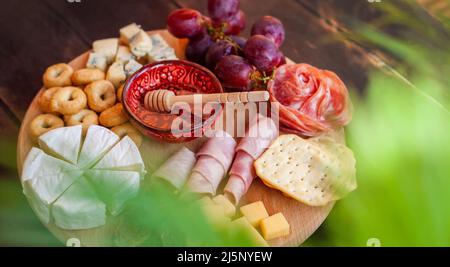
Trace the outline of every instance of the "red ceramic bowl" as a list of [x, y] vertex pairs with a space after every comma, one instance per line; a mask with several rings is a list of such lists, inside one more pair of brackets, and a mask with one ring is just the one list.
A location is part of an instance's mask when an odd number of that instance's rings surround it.
[[[170, 114], [154, 112], [147, 110], [144, 106], [144, 97], [147, 92], [160, 89], [165, 89], [173, 91], [177, 95], [182, 95], [198, 93], [204, 94], [215, 93], [222, 93], [223, 89], [218, 79], [207, 69], [197, 64], [191, 62], [179, 60], [171, 60], [169, 61], [162, 61], [144, 66], [131, 77], [129, 78], [124, 86], [123, 95], [123, 103], [125, 111], [127, 112], [134, 126], [140, 130], [145, 135], [160, 140], [170, 142], [184, 142], [192, 140], [211, 127], [221, 113], [216, 113], [204, 115], [198, 120], [193, 119], [194, 114]], [[172, 126], [175, 119], [180, 119], [191, 120], [190, 128], [180, 130], [175, 133], [172, 130]]]

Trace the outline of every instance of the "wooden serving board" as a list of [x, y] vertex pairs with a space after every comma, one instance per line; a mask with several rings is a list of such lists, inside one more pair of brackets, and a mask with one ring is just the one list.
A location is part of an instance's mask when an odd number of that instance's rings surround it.
[[[259, 179], [255, 179], [248, 192], [240, 204], [249, 203], [260, 200], [264, 202], [267, 211], [271, 214], [282, 212], [291, 226], [291, 232], [288, 236], [269, 241], [270, 246], [297, 246], [303, 243], [323, 222], [333, 207], [333, 203], [320, 207], [311, 207], [285, 196], [279, 191], [270, 188], [264, 185]], [[108, 217], [106, 225], [94, 229], [71, 231], [61, 229], [51, 223], [46, 226], [53, 234], [65, 244], [72, 238], [76, 238], [80, 241], [82, 246], [111, 246], [115, 244], [114, 240], [117, 233], [117, 220], [120, 220], [120, 216], [116, 217]], [[151, 173], [176, 151], [183, 146], [185, 146], [196, 152], [204, 141], [202, 138], [186, 143], [178, 144], [169, 144], [146, 138], [140, 149], [148, 172]], [[22, 169], [23, 163], [28, 153], [33, 146], [37, 146], [36, 142], [32, 140], [29, 134], [29, 125], [33, 118], [41, 113], [38, 104], [38, 98], [44, 89], [43, 88], [33, 100], [26, 113], [19, 132], [17, 151], [18, 157], [18, 169], [20, 174]], [[149, 34], [153, 34], [157, 33], [161, 34], [170, 45], [175, 49], [176, 53], [179, 58], [184, 58], [184, 52], [187, 42], [173, 37], [166, 30], [150, 31]], [[85, 66], [88, 56], [88, 51], [73, 60], [69, 64], [75, 69], [79, 69]], [[342, 142], [344, 135], [342, 130], [333, 135]], [[139, 240], [135, 240], [131, 237], [130, 245], [137, 244]]]

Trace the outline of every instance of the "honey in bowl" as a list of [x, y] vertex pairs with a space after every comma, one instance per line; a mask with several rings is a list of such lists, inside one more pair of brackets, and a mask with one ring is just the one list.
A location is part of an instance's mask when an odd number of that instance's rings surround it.
[[[224, 93], [222, 87], [215, 75], [205, 68], [197, 64], [191, 62], [180, 60], [171, 60], [169, 61], [162, 61], [145, 66], [128, 79], [124, 87], [123, 96], [123, 103], [126, 111], [130, 117], [133, 124], [146, 136], [169, 142], [184, 142], [192, 140], [199, 136], [202, 132], [210, 128], [219, 116], [221, 112], [214, 112], [207, 114], [182, 111], [176, 114], [150, 111], [144, 105], [144, 99], [146, 94], [151, 91], [163, 89], [172, 91], [176, 95], [199, 94]], [[190, 125], [187, 128], [179, 129], [174, 133], [174, 125], [179, 124], [180, 120], [186, 121], [182, 125]]]

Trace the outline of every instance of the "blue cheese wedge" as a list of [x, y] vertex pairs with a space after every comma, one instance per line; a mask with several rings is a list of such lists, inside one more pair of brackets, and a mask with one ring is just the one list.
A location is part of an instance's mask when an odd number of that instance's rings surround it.
[[124, 65], [122, 62], [114, 62], [109, 68], [106, 76], [106, 80], [110, 81], [114, 86], [116, 89], [120, 87], [120, 85], [124, 83], [125, 82], [127, 77], [125, 72]]
[[141, 30], [131, 39], [130, 44], [130, 48], [132, 53], [138, 58], [142, 58], [152, 51], [153, 43], [151, 39], [145, 31]]
[[156, 34], [151, 36], [152, 43], [153, 47], [151, 51], [148, 53], [147, 58], [149, 62], [152, 62], [164, 60], [176, 60], [178, 59], [173, 48], [169, 46], [162, 36], [158, 34]]
[[126, 45], [128, 45], [133, 37], [141, 30], [141, 26], [136, 24], [137, 23], [132, 23], [120, 29], [120, 42]]
[[144, 66], [135, 60], [133, 59], [132, 58], [125, 66], [125, 72], [127, 77], [129, 77], [135, 73], [136, 72]]
[[86, 68], [94, 69], [98, 69], [104, 72], [106, 72], [108, 65], [107, 58], [101, 54], [97, 53], [89, 53], [89, 57], [86, 66]]
[[115, 59], [115, 62], [121, 62], [125, 64], [134, 59], [134, 57], [130, 50], [127, 46], [121, 46], [123, 45], [119, 46]]
[[110, 38], [108, 39], [98, 40], [93, 43], [93, 49], [94, 53], [96, 53], [106, 57], [108, 65], [109, 64], [110, 64], [114, 61], [119, 45], [119, 40], [116, 38]]
[[78, 181], [73, 184], [52, 206], [52, 213], [55, 223], [55, 225], [62, 229], [71, 230], [88, 229], [101, 226], [106, 223], [106, 208], [104, 203], [99, 200], [91, 186], [85, 177], [81, 177]]

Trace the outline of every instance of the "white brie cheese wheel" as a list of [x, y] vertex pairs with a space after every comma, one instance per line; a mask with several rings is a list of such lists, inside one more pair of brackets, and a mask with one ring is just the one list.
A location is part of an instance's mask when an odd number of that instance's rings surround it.
[[90, 170], [85, 174], [94, 186], [98, 195], [106, 204], [108, 211], [114, 216], [120, 213], [124, 207], [124, 204], [130, 199], [134, 197], [138, 194], [141, 176], [138, 172], [120, 171], [91, 170]]
[[25, 159], [21, 177], [24, 193], [27, 197], [33, 209], [41, 220], [47, 224], [54, 220], [56, 226], [69, 230], [93, 228], [105, 224], [106, 218], [106, 209], [114, 216], [120, 213], [124, 208], [127, 201], [136, 196], [139, 190], [140, 182], [145, 173], [145, 167], [139, 151], [134, 142], [128, 136], [121, 139], [110, 130], [100, 126], [94, 125], [89, 127], [83, 142], [82, 137], [82, 126], [76, 126], [57, 129], [49, 132], [41, 137], [39, 141], [41, 149], [33, 147]]
[[70, 230], [77, 230], [98, 227], [104, 225], [106, 221], [106, 213], [105, 204], [99, 200], [91, 186], [88, 182], [85, 177], [80, 177], [53, 205], [52, 210], [52, 214], [55, 221], [55, 225], [63, 229]]
[[38, 141], [41, 148], [51, 155], [67, 161], [73, 164], [77, 164], [79, 151], [80, 151], [82, 135], [82, 125], [77, 125], [75, 126], [59, 128], [52, 130], [40, 136]]

